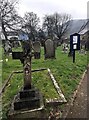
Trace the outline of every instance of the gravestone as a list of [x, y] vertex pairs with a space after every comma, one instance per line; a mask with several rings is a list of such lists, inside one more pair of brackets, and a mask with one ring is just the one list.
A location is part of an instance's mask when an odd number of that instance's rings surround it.
[[11, 45], [9, 41], [6, 41], [5, 43], [4, 50], [5, 48], [5, 53], [8, 54], [12, 52], [12, 50]]
[[54, 43], [51, 39], [47, 39], [45, 42], [44, 50], [45, 54], [45, 59], [50, 59], [51, 57], [51, 59], [55, 58], [55, 48]]
[[[11, 106], [11, 108], [8, 114], [8, 118], [10, 119], [13, 118], [17, 118], [19, 116], [20, 119], [21, 117], [24, 113], [24, 117], [28, 118], [26, 117], [30, 118], [31, 114], [31, 111], [38, 110], [40, 107], [40, 110], [43, 109], [43, 99], [42, 95], [39, 90], [35, 88], [32, 84], [31, 75], [31, 66], [32, 50], [32, 46], [30, 41], [24, 41], [23, 44], [23, 52], [12, 52], [12, 55], [13, 59], [20, 59], [21, 61], [22, 64], [23, 62], [23, 72], [24, 80], [24, 84], [22, 88], [16, 96], [15, 96]], [[30, 112], [29, 115], [28, 117], [28, 112]]]
[[68, 48], [69, 49], [67, 44], [65, 42], [63, 45], [63, 52], [66, 53], [68, 52]]
[[17, 48], [21, 46], [20, 43], [21, 42], [17, 40], [13, 42], [13, 47]]
[[37, 41], [33, 43], [34, 55], [35, 60], [36, 59], [40, 59], [41, 46], [40, 42], [38, 41]]
[[88, 51], [89, 51], [89, 38], [85, 43], [85, 50]]
[[86, 56], [86, 51], [83, 49], [82, 49], [78, 52], [81, 54], [85, 54]]

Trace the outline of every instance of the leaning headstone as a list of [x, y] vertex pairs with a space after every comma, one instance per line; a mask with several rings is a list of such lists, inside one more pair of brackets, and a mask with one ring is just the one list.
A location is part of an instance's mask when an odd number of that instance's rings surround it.
[[54, 43], [51, 39], [47, 39], [45, 42], [44, 50], [45, 54], [45, 59], [55, 58], [55, 48]]
[[37, 41], [33, 43], [34, 55], [35, 60], [36, 59], [40, 59], [41, 46], [40, 42], [38, 41]]

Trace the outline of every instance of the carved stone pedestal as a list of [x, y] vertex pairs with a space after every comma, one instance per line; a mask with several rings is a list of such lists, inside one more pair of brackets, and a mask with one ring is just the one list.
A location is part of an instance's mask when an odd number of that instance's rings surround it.
[[23, 89], [15, 96], [9, 112], [8, 115], [8, 117], [10, 120], [19, 118], [22, 119], [24, 118], [22, 117], [27, 118], [36, 118], [37, 116], [39, 117], [44, 107], [43, 100], [43, 98], [41, 94], [38, 89], [32, 88], [31, 89], [25, 90]]

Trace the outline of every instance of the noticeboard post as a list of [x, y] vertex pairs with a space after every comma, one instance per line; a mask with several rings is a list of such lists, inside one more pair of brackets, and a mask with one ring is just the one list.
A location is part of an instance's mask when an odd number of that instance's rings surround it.
[[76, 50], [80, 50], [80, 34], [76, 33], [75, 33], [71, 35], [70, 36], [70, 49], [73, 53], [73, 64], [75, 61], [75, 52]]

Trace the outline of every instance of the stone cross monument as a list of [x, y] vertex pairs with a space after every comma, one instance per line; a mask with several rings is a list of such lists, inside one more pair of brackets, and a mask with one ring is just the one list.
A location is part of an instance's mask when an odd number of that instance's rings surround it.
[[[23, 51], [21, 52], [12, 52], [12, 58], [15, 59], [20, 59], [20, 60], [23, 65], [24, 84], [23, 87], [15, 97], [13, 102], [12, 105], [13, 112], [13, 114], [11, 110], [9, 113], [9, 116], [14, 117], [18, 116], [17, 115], [17, 112], [15, 112], [19, 110], [20, 112], [24, 110], [30, 110], [39, 108], [43, 107], [40, 105], [43, 105], [44, 107], [42, 100], [43, 102], [42, 98], [43, 99], [41, 94], [39, 90], [32, 85], [31, 80], [31, 59], [34, 54], [33, 52], [32, 54], [32, 48], [33, 50], [32, 46], [31, 41], [22, 41], [22, 45]], [[20, 115], [19, 113], [19, 117], [21, 117], [21, 116], [23, 113], [23, 111]], [[37, 54], [38, 56], [38, 53]], [[25, 112], [26, 114], [26, 111]]]
[[31, 46], [32, 48], [31, 43], [30, 41], [23, 41], [22, 44], [23, 52], [12, 52], [12, 55], [13, 59], [20, 59], [20, 60], [23, 65], [24, 81], [24, 89], [31, 89], [31, 62], [32, 54], [32, 50]]
[[24, 79], [24, 89], [31, 89], [31, 62], [32, 54], [32, 50], [31, 46], [32, 48], [31, 43], [30, 41], [25, 41], [27, 42], [24, 42], [22, 47], [23, 49], [23, 65]]

